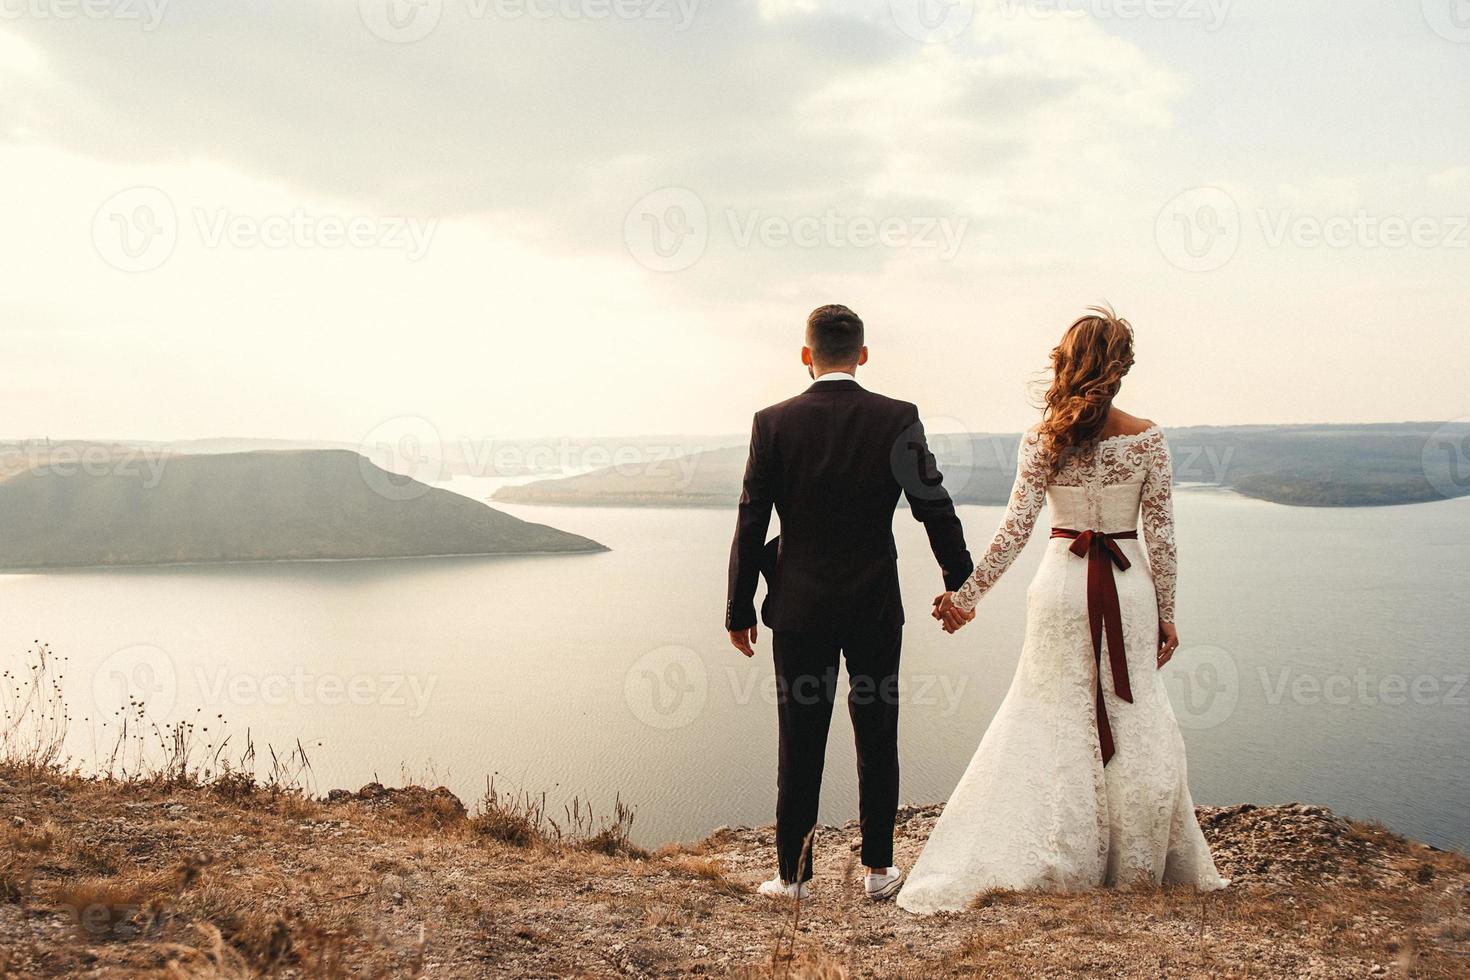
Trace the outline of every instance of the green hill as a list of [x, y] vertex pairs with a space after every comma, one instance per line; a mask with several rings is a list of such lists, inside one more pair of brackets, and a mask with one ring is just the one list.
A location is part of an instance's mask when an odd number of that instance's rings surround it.
[[[1470, 425], [1404, 424], [1195, 427], [1168, 430], [1177, 482], [1220, 486], [1275, 503], [1308, 506], [1364, 506], [1425, 502], [1470, 493]], [[651, 466], [640, 472], [609, 468], [575, 476], [502, 488], [494, 497], [496, 501], [554, 505], [661, 506], [733, 506], [738, 499], [746, 452], [741, 448], [699, 453], [679, 465]], [[953, 497], [960, 503], [995, 505], [1006, 503], [1013, 478], [1019, 434], [931, 434], [930, 441]]]
[[593, 552], [607, 550], [596, 542], [546, 526], [522, 521], [466, 497], [387, 473], [356, 453], [340, 449], [168, 457], [158, 469], [124, 467], [59, 471], [43, 465], [0, 481], [0, 568], [13, 570], [88, 566]]

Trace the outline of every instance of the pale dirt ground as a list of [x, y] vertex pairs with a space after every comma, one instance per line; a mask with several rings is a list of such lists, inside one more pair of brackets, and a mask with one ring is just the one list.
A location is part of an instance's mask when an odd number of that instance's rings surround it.
[[[1058, 896], [989, 895], [967, 913], [922, 919], [862, 898], [854, 826], [819, 832], [817, 893], [798, 910], [752, 894], [774, 862], [770, 829], [723, 829], [705, 842], [640, 856], [597, 854], [583, 846], [511, 845], [501, 825], [471, 821], [447, 791], [365, 791], [328, 804], [248, 788], [120, 785], [0, 769], [0, 976], [575, 977], [723, 975], [833, 977], [1069, 976], [1470, 977], [1470, 862], [1306, 806], [1202, 808], [1201, 819], [1231, 889], [1207, 896], [1153, 889]], [[940, 810], [930, 807], [904, 810], [897, 860], [910, 866]]]

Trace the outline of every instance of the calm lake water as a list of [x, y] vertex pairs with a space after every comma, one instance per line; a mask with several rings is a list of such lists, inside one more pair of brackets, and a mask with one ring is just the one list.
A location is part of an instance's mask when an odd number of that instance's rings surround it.
[[[155, 720], [225, 717], [237, 744], [249, 729], [256, 742], [310, 747], [316, 791], [410, 777], [437, 779], [471, 802], [493, 773], [500, 787], [547, 791], [554, 802], [580, 795], [605, 811], [616, 794], [639, 808], [634, 836], [647, 843], [700, 837], [721, 824], [765, 824], [773, 820], [776, 731], [768, 636], [751, 662], [729, 649], [722, 627], [725, 564], [734, 511], [505, 507], [519, 516], [590, 536], [614, 550], [586, 556], [210, 567], [0, 576], [0, 662], [12, 669], [35, 639], [65, 656], [75, 753], [99, 753], [115, 737], [103, 721], [129, 692], [146, 699]], [[1199, 803], [1312, 801], [1444, 847], [1470, 847], [1470, 499], [1407, 507], [1341, 510], [1293, 509], [1196, 489], [1179, 494], [1182, 648], [1165, 675], [1188, 741], [1193, 792]], [[942, 800], [957, 781], [1009, 684], [1022, 641], [1025, 588], [1042, 550], [1034, 544], [982, 605], [973, 626], [948, 637], [924, 614], [939, 581], [920, 526], [901, 511], [896, 522], [910, 620], [904, 648], [903, 797], [915, 803]], [[851, 727], [839, 708], [830, 740], [822, 819], [835, 823], [857, 815]], [[974, 551], [984, 546], [1001, 509], [969, 506], [961, 511]]]

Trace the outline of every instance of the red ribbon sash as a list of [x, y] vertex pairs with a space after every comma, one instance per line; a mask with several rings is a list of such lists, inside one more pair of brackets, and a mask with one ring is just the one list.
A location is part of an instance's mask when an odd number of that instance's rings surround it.
[[1116, 542], [1120, 539], [1137, 539], [1137, 530], [1107, 534], [1091, 530], [1080, 531], [1064, 528], [1052, 528], [1051, 537], [1072, 539], [1071, 554], [1088, 559], [1087, 592], [1088, 616], [1096, 665], [1095, 686], [1097, 728], [1104, 766], [1113, 758], [1115, 748], [1110, 724], [1106, 713], [1101, 678], [1101, 666], [1104, 633], [1116, 696], [1128, 703], [1133, 702], [1127, 667], [1119, 597], [1114, 576], [1114, 565], [1121, 571], [1129, 570], [1131, 563]]

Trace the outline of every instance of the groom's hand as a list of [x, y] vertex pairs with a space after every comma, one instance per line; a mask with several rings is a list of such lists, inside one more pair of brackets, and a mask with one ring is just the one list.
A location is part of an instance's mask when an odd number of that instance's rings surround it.
[[757, 640], [758, 632], [758, 627], [753, 625], [750, 629], [729, 631], [730, 640], [733, 646], [748, 658], [753, 657], [754, 653], [753, 647]]
[[949, 633], [954, 633], [973, 620], [976, 614], [974, 610], [967, 612], [960, 609], [954, 605], [952, 592], [946, 592], [936, 597], [934, 601], [933, 617], [940, 622], [944, 630]]

